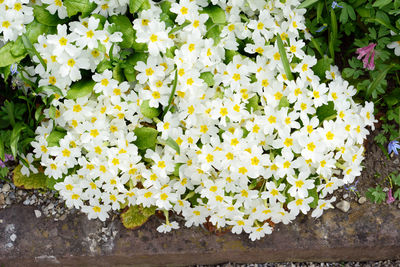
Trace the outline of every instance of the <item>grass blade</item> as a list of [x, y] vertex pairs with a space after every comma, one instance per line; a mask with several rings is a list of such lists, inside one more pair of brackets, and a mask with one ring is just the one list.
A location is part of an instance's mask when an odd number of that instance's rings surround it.
[[289, 80], [294, 80], [293, 75], [290, 69], [289, 61], [288, 61], [285, 49], [281, 38], [279, 34], [277, 36], [277, 42], [279, 51], [285, 72]]

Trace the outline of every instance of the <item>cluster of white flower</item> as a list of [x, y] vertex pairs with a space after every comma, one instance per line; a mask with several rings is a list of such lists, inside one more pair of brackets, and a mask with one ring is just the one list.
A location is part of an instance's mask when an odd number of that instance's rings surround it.
[[[304, 9], [296, 9], [300, 1], [213, 0], [211, 10], [207, 0], [182, 0], [171, 4], [170, 12], [176, 14], [175, 27], [166, 27], [159, 4], [150, 2], [150, 9], [141, 11], [133, 22], [137, 37], [136, 42], [147, 44], [149, 57], [135, 65], [137, 83], [117, 82], [108, 70], [93, 75], [95, 94], [74, 100], [59, 98], [52, 103], [56, 107], [55, 123], [68, 131], [58, 145], [49, 147], [47, 137], [53, 130], [53, 122], [46, 122], [37, 129], [37, 137], [33, 144], [35, 158], [40, 158], [46, 174], [60, 180], [55, 187], [66, 200], [67, 206], [79, 208], [91, 218], [107, 219], [109, 210], [119, 210], [122, 204], [152, 206], [163, 211], [174, 211], [183, 216], [187, 227], [209, 221], [218, 227], [230, 227], [233, 233], [247, 232], [254, 241], [273, 231], [269, 223], [290, 223], [300, 212], [306, 214], [314, 207], [311, 216], [319, 217], [325, 209], [331, 208], [335, 197], [326, 197], [345, 183], [351, 183], [361, 173], [364, 148], [362, 144], [368, 132], [365, 128], [374, 124], [373, 104], [360, 105], [351, 100], [356, 90], [343, 80], [335, 66], [325, 73], [329, 83], [322, 83], [312, 70], [317, 61], [315, 57], [306, 55], [303, 49], [305, 45], [301, 38], [305, 34]], [[47, 71], [39, 64], [35, 70], [42, 78], [39, 84], [54, 84], [65, 91], [72, 82], [81, 79], [80, 69], [89, 69], [93, 72], [106, 53], [93, 54], [99, 42], [109, 50], [111, 43], [120, 41], [121, 36], [109, 35], [105, 30], [97, 30], [99, 21], [92, 17], [82, 21], [58, 26], [58, 35], [41, 36], [36, 48], [47, 62]], [[173, 87], [176, 89], [171, 109], [162, 117], [154, 119], [154, 126], [159, 132], [159, 142], [154, 149], [140, 151], [134, 143], [137, 138], [133, 130], [153, 122], [141, 113], [140, 107], [146, 100], [150, 107], [166, 110]], [[278, 34], [282, 39], [295, 80], [289, 80], [285, 72], [276, 38]], [[218, 9], [223, 11], [226, 22], [209, 25]], [[162, 233], [179, 227], [176, 222], [169, 222], [168, 217], [166, 223], [157, 228]], [[165, 144], [170, 137], [179, 145], [180, 153]], [[221, 29], [219, 36], [208, 37], [214, 26]], [[228, 59], [228, 50], [242, 51]], [[331, 116], [322, 117], [325, 109], [333, 109]], [[168, 51], [173, 51], [173, 56], [166, 56]]]
[[30, 0], [0, 0], [0, 41], [14, 41], [20, 35], [26, 32], [25, 25], [33, 21], [34, 18], [33, 13], [33, 8], [28, 6]]
[[[106, 30], [110, 25], [107, 21], [104, 26], [104, 29], [100, 30], [100, 19], [89, 17], [78, 21], [70, 22], [68, 26], [66, 24], [57, 26], [57, 34], [51, 35], [41, 35], [38, 39], [38, 43], [35, 43], [35, 47], [47, 65], [47, 70], [43, 65], [38, 64], [35, 69], [35, 73], [40, 76], [39, 86], [53, 85], [61, 89], [64, 96], [71, 83], [82, 79], [80, 69], [90, 69], [93, 73], [98, 65], [106, 56], [108, 59], [110, 49], [113, 43], [122, 41], [122, 35], [119, 31], [111, 34]], [[119, 48], [113, 49], [113, 54], [118, 55]], [[34, 60], [39, 64], [39, 59], [35, 57]], [[48, 91], [51, 95], [54, 91]]]

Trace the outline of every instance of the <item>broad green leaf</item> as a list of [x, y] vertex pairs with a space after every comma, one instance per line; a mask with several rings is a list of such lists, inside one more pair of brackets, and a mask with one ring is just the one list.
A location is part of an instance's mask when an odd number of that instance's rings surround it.
[[392, 2], [394, 1], [392, 0], [377, 0], [377, 2], [376, 0], [372, 6], [375, 7], [383, 8], [385, 6], [391, 3]]
[[325, 74], [326, 71], [330, 70], [330, 66], [333, 62], [333, 60], [325, 55], [324, 57], [318, 60], [316, 65], [312, 67], [312, 69], [316, 75], [318, 75], [321, 80], [324, 80], [326, 75]]
[[5, 152], [4, 143], [2, 139], [1, 138], [0, 136], [0, 160], [4, 161], [5, 159]]
[[96, 70], [96, 72], [99, 73], [103, 73], [106, 69], [110, 69], [112, 68], [112, 64], [109, 60], [105, 59], [104, 59], [97, 65]]
[[324, 120], [326, 120], [332, 118], [337, 115], [337, 111], [334, 108], [334, 103], [331, 101], [329, 101], [328, 104], [323, 105], [317, 108], [316, 113], [318, 118], [321, 124]]
[[31, 174], [30, 176], [26, 176], [21, 173], [22, 165], [19, 165], [14, 169], [13, 174], [13, 181], [15, 185], [15, 186], [20, 187], [26, 189], [45, 189], [46, 187], [46, 182], [47, 176], [43, 174], [45, 173], [39, 172], [36, 174]]
[[18, 62], [23, 59], [26, 55], [27, 54], [23, 54], [19, 56], [16, 56], [16, 57], [12, 55], [11, 50], [13, 46], [14, 42], [9, 42], [4, 45], [4, 46], [0, 48], [0, 67], [5, 67], [17, 62]]
[[86, 96], [92, 93], [93, 89], [94, 85], [95, 87], [96, 82], [92, 80], [80, 80], [82, 81], [75, 82], [70, 88], [67, 93], [66, 99], [75, 99]]
[[123, 66], [123, 72], [125, 77], [128, 82], [132, 82], [136, 81], [136, 72], [133, 65], [128, 64], [125, 64], [124, 68]]
[[175, 53], [174, 53], [177, 48], [178, 47], [174, 46], [170, 48], [167, 48], [166, 53], [165, 51], [165, 56], [169, 58], [173, 58], [172, 59], [175, 57]]
[[388, 15], [384, 12], [382, 11], [378, 11], [375, 18], [367, 18], [366, 21], [369, 22], [374, 22], [382, 25], [396, 33], [400, 33], [399, 29], [396, 28], [391, 25], [390, 19]]
[[249, 99], [247, 104], [245, 106], [246, 110], [250, 112], [254, 112], [259, 109], [259, 105], [258, 104], [259, 100], [259, 96], [257, 94], [255, 95]]
[[49, 117], [54, 120], [56, 116], [56, 114], [57, 108], [54, 106], [50, 106], [49, 111]]
[[44, 25], [51, 26], [56, 26], [59, 24], [64, 24], [68, 21], [66, 19], [62, 20], [55, 14], [54, 15], [50, 14], [50, 13], [44, 6], [34, 5], [33, 7], [33, 11], [35, 19], [39, 22]]
[[16, 125], [15, 124], [15, 113], [14, 102], [6, 100], [4, 103], [5, 110], [6, 110], [9, 121], [12, 126]]
[[200, 13], [204, 13], [208, 14], [211, 19], [213, 23], [218, 24], [225, 24], [226, 22], [226, 17], [225, 12], [221, 7], [212, 5], [205, 8], [202, 9], [204, 10]]
[[129, 10], [131, 14], [133, 14], [137, 12], [145, 1], [146, 0], [130, 0], [129, 3]]
[[205, 24], [207, 28], [206, 37], [206, 38], [210, 38], [214, 40], [214, 45], [216, 45], [220, 42], [221, 38], [220, 35], [223, 28], [223, 26], [219, 24], [214, 23], [211, 19], [208, 19]]
[[370, 9], [364, 7], [360, 7], [356, 9], [356, 11], [361, 17], [366, 18], [370, 18], [371, 16]]
[[59, 180], [61, 179], [57, 180], [51, 177], [47, 177], [46, 175], [46, 180], [45, 184], [46, 188], [50, 189], [51, 190], [55, 190], [54, 185], [59, 182], [62, 182], [63, 179]]
[[240, 55], [239, 52], [238, 52], [234, 50], [225, 50], [225, 56], [224, 63], [227, 64], [232, 61], [234, 56], [239, 55]]
[[48, 144], [48, 147], [59, 146], [59, 142], [66, 134], [66, 132], [59, 131], [57, 130], [53, 130], [49, 135], [46, 140]]
[[168, 139], [166, 141], [166, 145], [170, 146], [172, 148], [179, 154], [180, 154], [180, 148], [176, 141], [174, 140], [170, 137], [168, 137]]
[[150, 107], [149, 104], [149, 100], [144, 100], [146, 101], [143, 101], [140, 107], [140, 110], [143, 115], [148, 118], [152, 119], [160, 114], [160, 110], [158, 108]]
[[319, 1], [320, 0], [306, 0], [302, 2], [298, 7], [298, 9], [302, 8], [306, 8], [310, 6]]
[[292, 80], [294, 79], [291, 71], [290, 68], [289, 62], [287, 58], [286, 51], [283, 44], [282, 40], [279, 34], [277, 34], [277, 41], [279, 52], [283, 65], [286, 75], [288, 80]]
[[212, 86], [213, 86], [215, 82], [214, 81], [214, 75], [210, 72], [204, 72], [200, 74], [200, 78], [203, 79], [203, 80], [207, 85], [211, 87]]
[[133, 131], [137, 137], [137, 138], [134, 142], [135, 145], [140, 149], [145, 150], [149, 148], [154, 149], [156, 145], [158, 132], [156, 129], [148, 127], [142, 127], [141, 128], [137, 128]]
[[119, 46], [123, 48], [130, 48], [133, 46], [134, 40], [134, 32], [133, 27], [128, 17], [121, 15], [114, 15], [110, 17], [109, 18], [110, 23], [113, 23], [113, 25], [109, 27], [110, 32], [112, 33], [116, 32], [120, 32], [124, 35], [122, 37], [123, 41], [119, 43]]
[[309, 196], [313, 197], [314, 198], [313, 203], [312, 201], [309, 205], [311, 209], [312, 208], [313, 209], [317, 207], [318, 203], [318, 199], [319, 199], [318, 195], [317, 188], [313, 188], [315, 189], [308, 190]]
[[128, 229], [135, 229], [143, 225], [149, 218], [151, 216], [155, 214], [156, 208], [155, 206], [147, 207], [143, 207], [140, 205], [134, 205], [136, 206], [131, 206], [125, 211], [121, 213], [121, 220], [124, 226]]
[[93, 2], [90, 2], [90, 0], [64, 0], [63, 3], [67, 10], [68, 17], [74, 16], [80, 12], [85, 16], [86, 15], [95, 9], [97, 5]]
[[395, 191], [393, 196], [395, 197], [393, 198], [396, 198], [400, 200], [400, 188]]

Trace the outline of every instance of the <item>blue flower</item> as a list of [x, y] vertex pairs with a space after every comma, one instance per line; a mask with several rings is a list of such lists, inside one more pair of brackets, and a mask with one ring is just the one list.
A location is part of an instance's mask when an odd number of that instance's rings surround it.
[[11, 75], [19, 74], [18, 73], [17, 63], [16, 65], [15, 63], [11, 65], [10, 68]]
[[389, 141], [388, 148], [388, 152], [390, 155], [393, 151], [397, 156], [398, 154], [397, 148], [398, 149], [400, 149], [400, 146], [399, 141], [395, 140], [390, 142]]
[[339, 4], [335, 1], [333, 1], [332, 4], [332, 9], [335, 9], [336, 7], [343, 8], [343, 6], [337, 5]]
[[327, 26], [327, 24], [323, 24], [320, 28], [315, 31], [318, 32], [318, 33], [324, 30]]

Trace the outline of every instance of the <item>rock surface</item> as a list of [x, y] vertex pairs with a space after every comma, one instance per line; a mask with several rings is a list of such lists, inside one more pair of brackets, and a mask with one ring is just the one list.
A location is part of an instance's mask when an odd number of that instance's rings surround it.
[[[51, 218], [44, 217], [36, 218], [33, 206], [15, 205], [0, 211], [0, 262], [6, 266], [50, 266], [54, 265], [67, 266], [81, 265], [86, 266], [124, 266], [132, 264], [144, 264], [154, 266], [169, 264], [174, 266], [196, 264], [213, 264], [227, 262], [321, 261], [335, 261], [400, 259], [400, 213], [396, 206], [383, 205], [377, 206], [368, 202], [363, 205], [356, 205], [349, 214], [336, 210], [328, 210], [319, 220], [304, 216], [299, 216], [294, 223], [288, 225], [278, 224], [270, 236], [255, 242], [250, 241], [247, 235], [236, 235], [229, 233], [219, 236], [196, 227], [180, 229], [167, 234], [160, 234], [155, 229], [161, 223], [157, 217], [153, 217], [141, 228], [133, 231], [125, 229], [117, 218], [104, 224], [95, 220], [88, 220], [85, 215], [70, 214], [62, 221], [55, 221]], [[10, 239], [13, 235], [18, 236], [14, 241]]]

